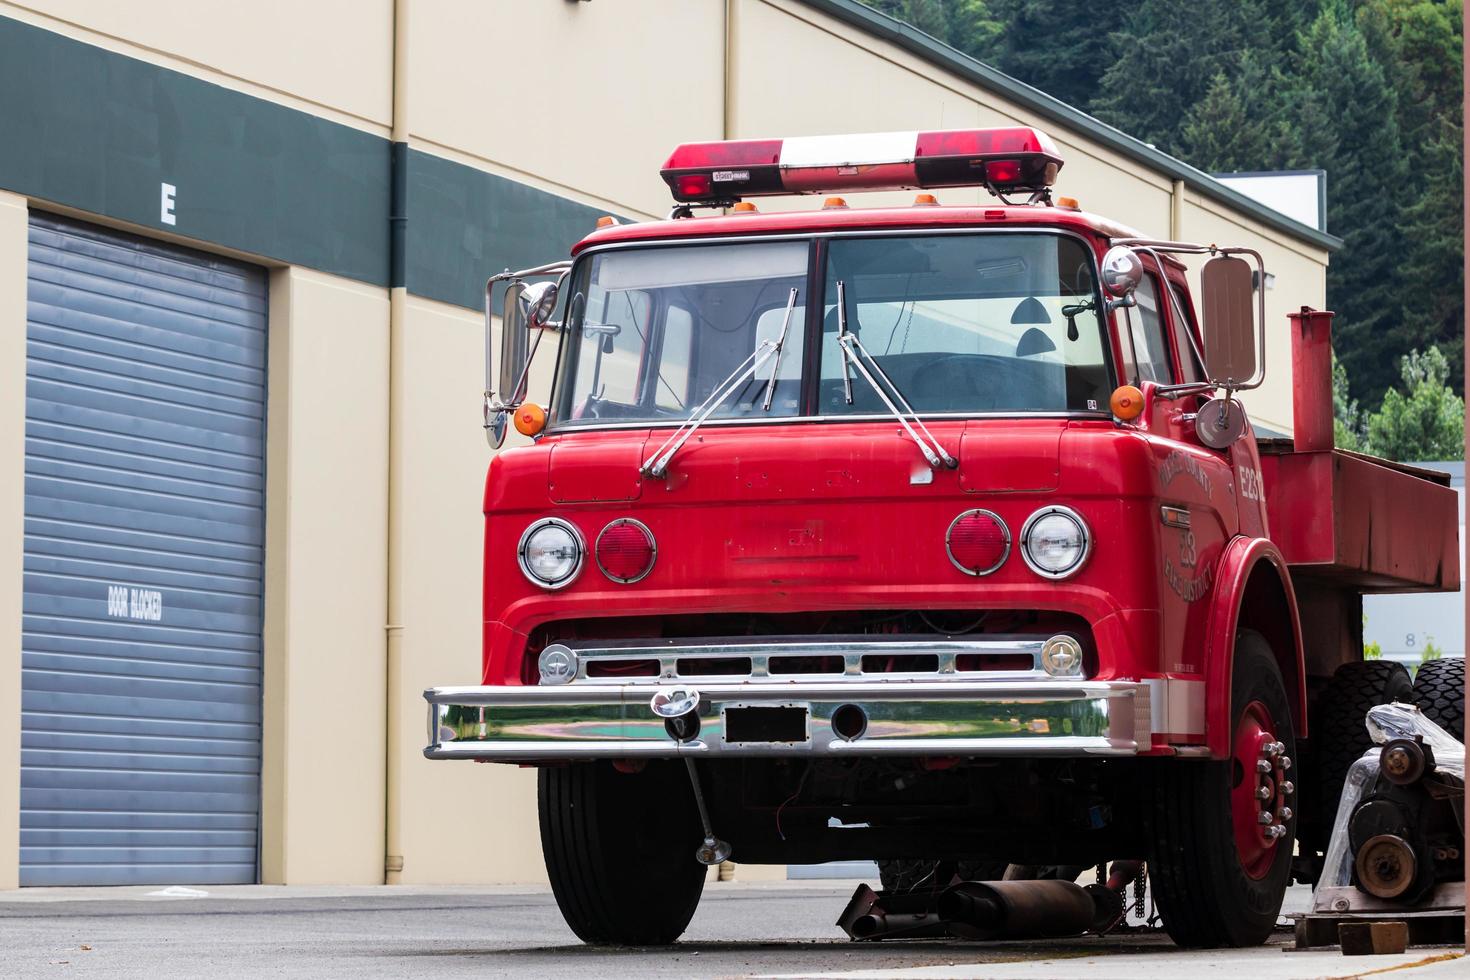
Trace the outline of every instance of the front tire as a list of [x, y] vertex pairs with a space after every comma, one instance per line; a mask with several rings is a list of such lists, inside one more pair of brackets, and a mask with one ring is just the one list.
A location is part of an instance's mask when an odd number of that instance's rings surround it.
[[700, 900], [707, 869], [693, 857], [702, 837], [691, 788], [682, 763], [651, 762], [639, 772], [622, 773], [606, 762], [541, 768], [538, 772], [538, 804], [543, 854], [553, 894], [567, 924], [580, 939], [592, 945], [658, 946], [673, 943], [687, 927]]
[[[1290, 705], [1277, 662], [1267, 642], [1258, 633], [1243, 631], [1237, 636], [1231, 686], [1232, 758], [1218, 761], [1159, 760], [1153, 779], [1153, 843], [1147, 864], [1164, 926], [1177, 945], [1189, 947], [1243, 947], [1264, 943], [1275, 927], [1290, 876], [1295, 827], [1296, 788], [1289, 760], [1296, 752]], [[1265, 826], [1256, 819], [1262, 811], [1271, 814], [1272, 822]], [[1264, 761], [1269, 771], [1262, 774], [1257, 767]]]

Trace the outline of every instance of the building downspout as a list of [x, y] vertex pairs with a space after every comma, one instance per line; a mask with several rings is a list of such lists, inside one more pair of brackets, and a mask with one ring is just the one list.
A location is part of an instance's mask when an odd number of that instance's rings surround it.
[[1169, 238], [1173, 241], [1183, 241], [1183, 217], [1185, 186], [1184, 180], [1173, 180], [1170, 201], [1170, 217]]
[[385, 638], [386, 650], [386, 713], [384, 826], [385, 830], [384, 883], [398, 884], [404, 867], [396, 802], [401, 799], [401, 765], [397, 752], [403, 723], [397, 700], [402, 681], [403, 603], [402, 565], [403, 559], [404, 456], [403, 433], [406, 311], [407, 175], [409, 130], [407, 117], [409, 0], [393, 0], [392, 105], [389, 222], [390, 227], [389, 326], [387, 581]]
[[736, 6], [739, 0], [725, 0], [722, 75], [722, 139], [728, 140], [733, 138], [734, 116], [734, 72], [736, 13]]

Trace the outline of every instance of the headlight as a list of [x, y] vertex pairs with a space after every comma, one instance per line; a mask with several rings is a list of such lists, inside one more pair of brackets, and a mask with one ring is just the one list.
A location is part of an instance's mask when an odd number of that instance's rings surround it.
[[518, 561], [523, 572], [533, 583], [548, 589], [559, 589], [571, 583], [579, 573], [583, 564], [584, 548], [581, 535], [572, 524], [556, 518], [545, 518], [532, 524], [523, 534], [518, 547]]
[[1061, 506], [1050, 506], [1037, 511], [1028, 518], [1021, 532], [1022, 555], [1028, 566], [1040, 576], [1055, 579], [1065, 578], [1080, 569], [1088, 557], [1091, 541], [1086, 524], [1076, 512]]

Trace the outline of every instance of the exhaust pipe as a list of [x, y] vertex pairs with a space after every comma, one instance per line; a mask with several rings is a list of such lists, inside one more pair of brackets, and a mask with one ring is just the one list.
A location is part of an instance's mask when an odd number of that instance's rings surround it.
[[1086, 890], [1072, 882], [1057, 880], [961, 882], [944, 891], [939, 897], [937, 912], [954, 934], [965, 938], [983, 940], [1003, 940], [1041, 938], [1060, 938], [1080, 935], [1088, 931], [1098, 913], [1093, 897]]

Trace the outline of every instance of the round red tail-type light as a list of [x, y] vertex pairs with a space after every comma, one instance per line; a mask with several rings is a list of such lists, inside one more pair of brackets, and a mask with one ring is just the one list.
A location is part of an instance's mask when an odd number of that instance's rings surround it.
[[657, 552], [653, 535], [645, 524], [630, 518], [623, 518], [612, 522], [605, 527], [598, 537], [595, 547], [596, 558], [600, 569], [611, 580], [625, 584], [636, 582], [647, 576], [653, 567]]
[[951, 562], [962, 571], [975, 576], [987, 575], [998, 569], [1008, 556], [1011, 546], [1010, 532], [1002, 520], [992, 512], [976, 508], [960, 514], [950, 525], [946, 535], [946, 549]]

